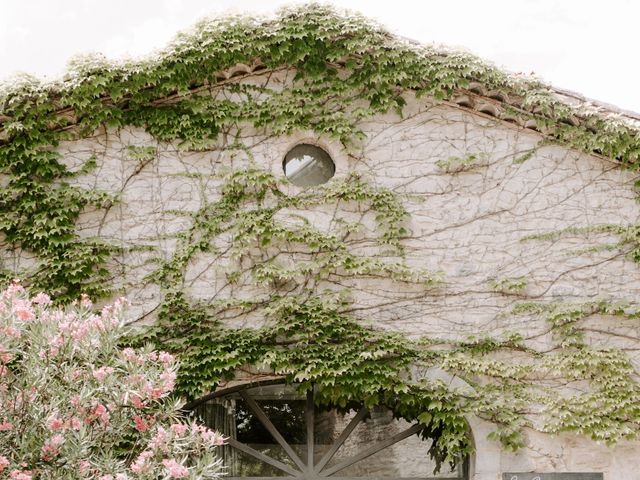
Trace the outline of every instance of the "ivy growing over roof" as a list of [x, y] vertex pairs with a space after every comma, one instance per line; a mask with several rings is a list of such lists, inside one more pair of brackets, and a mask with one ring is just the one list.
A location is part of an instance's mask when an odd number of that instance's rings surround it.
[[[544, 407], [543, 431], [574, 430], [606, 442], [638, 437], [640, 395], [628, 358], [620, 351], [587, 345], [580, 334], [580, 321], [592, 314], [635, 317], [624, 309], [606, 304], [569, 306], [565, 312], [551, 311], [529, 305], [512, 314], [546, 315], [559, 349], [553, 356], [530, 350], [518, 336], [454, 342], [431, 338], [413, 341], [364, 326], [353, 316], [347, 292], [324, 291], [320, 280], [333, 276], [387, 278], [428, 290], [438, 287], [437, 274], [410, 269], [403, 260], [402, 243], [406, 213], [398, 196], [355, 177], [294, 196], [285, 194], [274, 177], [255, 166], [227, 174], [221, 187], [221, 199], [207, 203], [195, 213], [173, 212], [188, 217], [192, 226], [181, 233], [175, 255], [160, 264], [150, 280], [164, 286], [158, 322], [138, 339], [182, 354], [181, 392], [192, 398], [211, 390], [219, 380], [246, 363], [265, 363], [305, 389], [315, 383], [321, 402], [343, 408], [357, 401], [390, 406], [398, 416], [424, 423], [424, 434], [434, 439], [432, 454], [439, 462], [454, 462], [470, 448], [464, 416], [475, 414], [496, 423], [495, 437], [513, 449], [523, 445], [522, 428], [533, 425], [526, 415], [533, 401]], [[240, 132], [247, 127], [267, 130], [274, 136], [307, 129], [350, 146], [362, 139], [361, 121], [392, 110], [401, 115], [407, 93], [452, 103], [459, 94], [472, 94], [475, 83], [488, 92], [500, 92], [502, 100], [493, 100], [503, 114], [557, 142], [619, 161], [623, 167], [636, 169], [640, 159], [640, 137], [634, 120], [565, 102], [557, 93], [537, 80], [509, 75], [470, 55], [416, 44], [394, 37], [362, 17], [341, 15], [329, 7], [315, 5], [283, 11], [278, 18], [228, 17], [204, 21], [151, 59], [113, 63], [97, 57], [75, 59], [63, 80], [44, 84], [25, 76], [7, 83], [0, 94], [0, 168], [4, 187], [0, 193], [0, 231], [6, 244], [34, 255], [34, 266], [18, 273], [6, 266], [1, 272], [5, 280], [20, 274], [33, 289], [50, 292], [62, 303], [85, 293], [95, 298], [112, 294], [108, 259], [122, 247], [79, 235], [75, 225], [86, 208], [107, 210], [118, 199], [109, 194], [82, 189], [72, 179], [96, 166], [91, 160], [79, 170], [70, 171], [57, 149], [63, 141], [86, 137], [103, 128], [142, 127], [160, 142], [175, 142], [187, 150], [208, 149], [226, 140], [225, 148], [245, 149]], [[248, 277], [239, 268], [228, 272], [228, 281], [256, 284], [270, 293], [248, 301], [196, 302], [188, 297], [183, 284], [186, 265], [200, 252], [216, 252], [211, 239], [231, 233], [233, 259], [250, 259]], [[386, 254], [383, 260], [354, 252], [343, 240], [359, 226], [345, 221], [338, 232], [323, 232], [308, 223], [294, 226], [277, 220], [290, 209], [354, 203], [376, 214], [380, 228], [375, 247]], [[470, 388], [454, 390], [440, 381], [410, 378], [409, 365], [442, 370], [465, 379]], [[590, 393], [569, 398], [553, 396], [548, 384], [563, 378], [588, 380]], [[308, 260], [290, 265], [256, 256], [254, 252], [270, 248], [284, 252], [301, 247]], [[295, 72], [291, 85], [284, 89], [240, 80], [282, 71]], [[268, 320], [262, 328], [227, 328], [228, 315], [257, 313]], [[152, 147], [128, 149], [129, 158], [144, 161], [155, 154]], [[503, 281], [494, 288], [512, 293], [518, 289]], [[461, 167], [443, 165], [453, 172]]]

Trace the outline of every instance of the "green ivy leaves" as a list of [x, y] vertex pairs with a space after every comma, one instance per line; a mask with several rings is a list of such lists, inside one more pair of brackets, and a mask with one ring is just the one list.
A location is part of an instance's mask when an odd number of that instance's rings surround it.
[[[141, 333], [137, 342], [150, 342], [180, 355], [182, 366], [178, 389], [191, 398], [213, 390], [220, 379], [246, 364], [265, 364], [304, 389], [315, 383], [321, 403], [344, 408], [360, 402], [389, 405], [398, 416], [424, 423], [426, 435], [434, 439], [431, 454], [440, 462], [453, 462], [470, 447], [464, 414], [472, 413], [495, 422], [494, 437], [513, 449], [523, 445], [522, 428], [530, 425], [525, 414], [533, 401], [545, 405], [548, 431], [574, 430], [608, 442], [636, 436], [640, 416], [637, 385], [631, 381], [628, 361], [620, 352], [587, 347], [579, 322], [593, 313], [619, 315], [620, 311], [600, 305], [562, 308], [536, 305], [522, 306], [514, 314], [545, 315], [561, 353], [544, 357], [528, 348], [518, 336], [451, 342], [430, 338], [415, 342], [366, 327], [349, 314], [348, 287], [336, 294], [318, 287], [322, 281], [379, 277], [430, 289], [438, 286], [439, 275], [410, 268], [402, 261], [407, 215], [400, 197], [355, 175], [297, 195], [287, 195], [272, 174], [253, 166], [227, 174], [217, 199], [188, 214], [193, 226], [179, 234], [177, 250], [147, 279], [164, 287], [157, 325]], [[52, 293], [60, 303], [75, 299], [82, 293], [95, 297], [109, 295], [111, 274], [105, 265], [118, 248], [99, 239], [79, 237], [75, 227], [84, 208], [108, 209], [113, 197], [71, 185], [70, 178], [95, 166], [95, 157], [76, 173], [69, 171], [56, 151], [61, 141], [94, 134], [98, 128], [142, 127], [161, 142], [177, 142], [182, 149], [198, 150], [231, 145], [245, 151], [242, 130], [252, 129], [278, 136], [307, 129], [350, 146], [363, 138], [360, 121], [391, 110], [402, 114], [407, 92], [444, 101], [473, 81], [520, 100], [517, 114], [533, 121], [547, 137], [586, 152], [603, 154], [636, 169], [640, 155], [639, 133], [621, 121], [581, 113], [557, 99], [547, 87], [533, 80], [515, 79], [467, 54], [445, 52], [400, 41], [360, 17], [342, 17], [329, 7], [315, 5], [285, 11], [272, 22], [236, 17], [202, 22], [191, 35], [182, 35], [155, 59], [114, 65], [98, 57], [77, 58], [64, 81], [45, 85], [27, 76], [0, 92], [0, 173], [7, 179], [0, 194], [0, 233], [9, 247], [32, 252], [38, 261], [34, 268], [19, 273], [34, 288]], [[240, 268], [228, 268], [227, 281], [234, 286], [252, 282], [270, 294], [249, 298], [224, 298], [205, 303], [192, 302], [184, 286], [185, 270], [197, 255], [219, 252], [213, 239], [227, 237], [231, 260], [249, 263], [248, 276]], [[362, 230], [361, 222], [347, 220], [329, 233], [307, 222], [280, 222], [287, 211], [327, 207], [353, 207], [374, 214], [376, 227], [375, 248], [387, 258], [358, 254], [344, 241]], [[547, 373], [590, 381], [592, 392], [570, 398], [554, 397], [537, 383]], [[442, 370], [466, 382], [468, 389], [454, 390], [440, 381], [411, 378], [410, 365]], [[471, 155], [439, 162], [441, 169], [452, 174], [482, 165], [484, 157]], [[639, 261], [637, 227], [602, 226], [600, 231], [616, 232]], [[257, 328], [230, 329], [223, 321], [228, 315], [257, 314], [266, 321]], [[520, 294], [527, 286], [523, 278], [497, 280], [491, 287], [499, 293]], [[289, 264], [255, 254], [266, 251], [303, 251], [304, 259]], [[125, 151], [128, 159], [142, 163], [154, 160], [156, 147], [133, 146]], [[240, 64], [260, 67], [229, 77], [226, 73]], [[289, 74], [287, 89], [270, 79]], [[0, 278], [7, 280], [17, 273], [2, 268]], [[510, 362], [512, 354], [524, 356], [521, 363]], [[514, 162], [527, 160], [529, 152]]]

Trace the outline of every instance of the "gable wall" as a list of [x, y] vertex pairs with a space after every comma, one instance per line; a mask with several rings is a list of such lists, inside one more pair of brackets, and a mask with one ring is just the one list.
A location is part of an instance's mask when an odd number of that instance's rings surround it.
[[[83, 186], [117, 193], [121, 201], [105, 211], [85, 212], [80, 225], [81, 235], [97, 235], [134, 249], [116, 258], [112, 266], [119, 289], [131, 299], [133, 317], [150, 322], [161, 297], [160, 286], [144, 279], [154, 268], [153, 259], [170, 257], [176, 246], [176, 234], [189, 226], [190, 220], [169, 211], [195, 211], [205, 202], [217, 199], [222, 170], [247, 165], [250, 158], [281, 177], [283, 157], [292, 146], [304, 140], [320, 144], [334, 157], [338, 177], [353, 171], [400, 194], [411, 216], [406, 247], [410, 265], [443, 273], [443, 286], [427, 293], [410, 285], [366, 278], [352, 285], [362, 320], [415, 338], [425, 334], [455, 339], [482, 333], [518, 332], [531, 337], [530, 344], [542, 349], [549, 344], [546, 325], [529, 317], [503, 315], [522, 300], [578, 302], [598, 298], [636, 302], [640, 299], [640, 267], [625, 256], [623, 249], [576, 253], [585, 248], [618, 241], [614, 234], [574, 234], [555, 241], [523, 241], [524, 236], [571, 227], [637, 223], [640, 211], [633, 188], [634, 176], [610, 162], [554, 145], [540, 145], [541, 136], [456, 107], [410, 98], [402, 119], [396, 115], [379, 116], [361, 125], [366, 137], [359, 147], [347, 152], [336, 142], [305, 132], [282, 138], [247, 128], [240, 134], [249, 151], [212, 149], [200, 152], [182, 152], [176, 144], [159, 143], [141, 129], [96, 132], [93, 137], [60, 146], [67, 164], [76, 168], [93, 155], [97, 158], [98, 170], [78, 179]], [[476, 479], [495, 479], [500, 471], [534, 470], [605, 471], [605, 478], [640, 478], [640, 458], [634, 452], [640, 445], [620, 445], [615, 451], [569, 435], [551, 439], [531, 432], [530, 447], [516, 454], [502, 453], [497, 445], [484, 439], [488, 427], [480, 421], [472, 420], [477, 450]], [[225, 258], [200, 257], [189, 268], [185, 285], [194, 299], [252, 296], [260, 289], [234, 289], [224, 279]], [[490, 281], [519, 277], [528, 279], [522, 296], [496, 293]], [[479, 164], [459, 173], [448, 173], [435, 162], [475, 154]], [[368, 241], [375, 233], [374, 219], [364, 214], [365, 229], [353, 243], [354, 249], [370, 250]], [[129, 145], [157, 147], [157, 156], [143, 162], [129, 158]], [[308, 220], [321, 228], [330, 228], [333, 212], [322, 209], [306, 213]], [[624, 328], [626, 336], [639, 337], [639, 326], [616, 324], [610, 319], [596, 318], [599, 329]], [[5, 253], [5, 263], [19, 267], [34, 261], [22, 252]], [[235, 320], [236, 325], [259, 325], [261, 318]], [[134, 251], [141, 247], [154, 247], [154, 251]], [[296, 186], [283, 187], [295, 193]], [[628, 352], [637, 360], [638, 351]]]

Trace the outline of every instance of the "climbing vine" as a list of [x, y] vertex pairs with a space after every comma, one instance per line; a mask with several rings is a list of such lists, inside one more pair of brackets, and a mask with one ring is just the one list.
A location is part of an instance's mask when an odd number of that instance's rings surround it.
[[[622, 351], [594, 346], [583, 323], [592, 316], [636, 318], [637, 313], [605, 303], [570, 306], [521, 303], [509, 314], [545, 318], [551, 347], [544, 352], [532, 348], [524, 337], [513, 334], [456, 341], [434, 338], [409, 340], [397, 334], [376, 330], [355, 313], [351, 296], [353, 281], [382, 279], [400, 282], [420, 296], [442, 287], [439, 273], [410, 268], [403, 253], [407, 216], [401, 197], [356, 175], [296, 194], [288, 193], [275, 177], [250, 161], [245, 168], [229, 170], [222, 179], [218, 199], [205, 199], [196, 211], [170, 211], [191, 225], [177, 235], [173, 256], [160, 259], [147, 281], [162, 287], [162, 298], [155, 325], [138, 334], [131, 342], [150, 342], [180, 355], [182, 365], [178, 389], [191, 400], [214, 389], [218, 382], [246, 364], [264, 364], [304, 390], [315, 386], [319, 403], [344, 409], [359, 402], [390, 407], [398, 416], [425, 424], [424, 435], [433, 439], [431, 452], [436, 461], [453, 463], [471, 448], [464, 416], [474, 414], [496, 423], [494, 437], [513, 449], [522, 446], [525, 426], [551, 432], [574, 430], [608, 443], [638, 436], [640, 398], [630, 362]], [[510, 76], [470, 55], [442, 51], [400, 41], [360, 17], [343, 17], [328, 7], [315, 5], [283, 12], [279, 18], [267, 22], [239, 16], [203, 22], [153, 59], [113, 64], [96, 57], [75, 59], [66, 78], [46, 85], [26, 76], [6, 85], [0, 96], [0, 173], [4, 178], [0, 197], [0, 230], [4, 250], [22, 251], [34, 258], [22, 271], [0, 264], [3, 281], [20, 275], [33, 289], [51, 292], [59, 303], [73, 300], [83, 293], [95, 298], [112, 295], [114, 272], [107, 267], [114, 254], [124, 247], [79, 234], [78, 219], [88, 209], [106, 211], [120, 199], [109, 193], [80, 188], [73, 179], [96, 167], [95, 158], [72, 170], [58, 151], [63, 142], [85, 137], [103, 129], [141, 127], [160, 142], [172, 142], [183, 150], [223, 149], [251, 154], [241, 135], [248, 128], [280, 136], [302, 130], [333, 139], [349, 149], [362, 140], [361, 121], [392, 110], [402, 114], [408, 92], [446, 102], [475, 82], [509, 95], [508, 112], [527, 120], [549, 140], [618, 160], [625, 168], [638, 168], [640, 140], [635, 126], [563, 103], [547, 86], [535, 80]], [[225, 277], [224, 294], [202, 302], [191, 297], [187, 275], [190, 265], [204, 254], [214, 257]], [[451, 175], [482, 166], [485, 158], [470, 154], [440, 161], [440, 169]], [[525, 278], [498, 279], [489, 287], [500, 295], [521, 295], [528, 283]], [[124, 155], [142, 168], [157, 157], [156, 147], [129, 145]], [[633, 244], [632, 259], [639, 261], [636, 227], [606, 226], [602, 231], [618, 233], [625, 244]], [[307, 221], [305, 213], [331, 208], [333, 223], [324, 229]], [[413, 375], [414, 370], [442, 371], [465, 382], [456, 389], [428, 375]], [[241, 80], [286, 73], [290, 86]], [[556, 393], [566, 380], [582, 381], [586, 388], [570, 396]], [[376, 225], [374, 241], [361, 234], [367, 217]], [[253, 66], [233, 77], [222, 74], [240, 64]], [[542, 423], [531, 420], [531, 403], [540, 405]], [[533, 155], [533, 149], [513, 161], [521, 164]], [[237, 323], [238, 318], [251, 319], [251, 325]]]
[[[406, 102], [403, 92], [410, 91], [444, 101], [473, 82], [481, 82], [487, 89], [505, 91], [519, 106], [512, 112], [531, 120], [550, 138], [588, 152], [597, 152], [635, 168], [640, 152], [637, 130], [623, 121], [574, 108], [558, 100], [546, 85], [531, 79], [510, 76], [468, 54], [447, 52], [399, 41], [361, 17], [343, 17], [328, 7], [314, 5], [301, 9], [285, 10], [277, 20], [267, 21], [246, 17], [230, 17], [201, 22], [191, 34], [182, 34], [169, 48], [150, 60], [112, 64], [99, 57], [79, 57], [70, 62], [68, 75], [61, 81], [45, 84], [25, 75], [6, 83], [0, 93], [0, 171], [10, 179], [0, 195], [0, 228], [9, 246], [28, 249], [38, 256], [38, 266], [26, 274], [34, 286], [57, 293], [61, 301], [75, 298], [81, 291], [97, 296], [109, 293], [103, 289], [109, 276], [103, 267], [113, 249], [99, 239], [79, 238], [74, 229], [79, 213], [89, 205], [100, 207], [112, 201], [103, 194], [83, 190], [68, 183], [70, 172], [56, 151], [61, 141], [93, 133], [99, 127], [141, 126], [160, 140], [180, 140], [183, 148], [196, 149], [214, 145], [221, 134], [241, 124], [267, 127], [276, 135], [304, 129], [336, 138], [349, 145], [362, 136], [357, 123], [362, 119], [394, 109], [400, 111]], [[219, 74], [239, 64], [251, 65], [259, 61], [261, 70], [274, 72], [289, 69], [295, 73], [293, 87], [282, 90], [226, 80]], [[5, 267], [3, 275], [6, 279], [14, 274]]]

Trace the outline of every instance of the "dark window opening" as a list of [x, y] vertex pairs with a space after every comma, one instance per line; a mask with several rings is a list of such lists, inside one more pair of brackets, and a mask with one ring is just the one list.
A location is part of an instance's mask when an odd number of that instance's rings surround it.
[[434, 475], [435, 464], [427, 454], [431, 443], [418, 437], [422, 426], [393, 418], [392, 412], [384, 408], [352, 410], [345, 413], [315, 407], [312, 392], [303, 399], [292, 386], [269, 385], [249, 388], [226, 394], [222, 393], [194, 408], [196, 415], [208, 426], [218, 430], [229, 438], [221, 453], [229, 478], [252, 478], [297, 477], [307, 479], [323, 477], [346, 480], [361, 478], [394, 479], [447, 479], [465, 480], [469, 478], [467, 459], [451, 472], [445, 465], [440, 473]]

